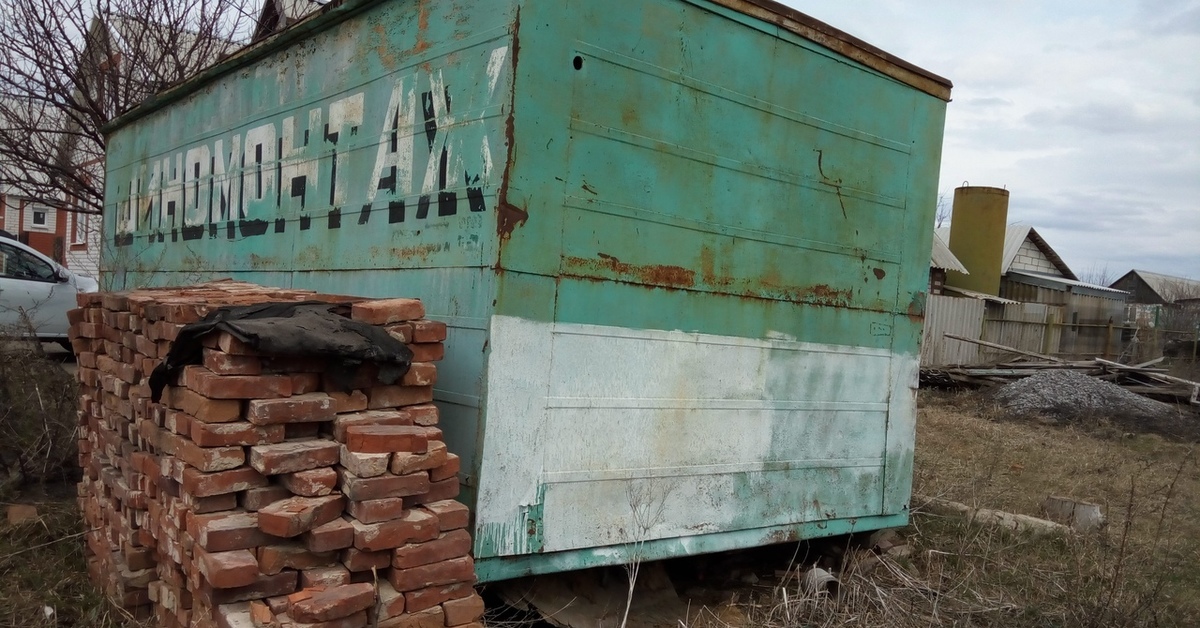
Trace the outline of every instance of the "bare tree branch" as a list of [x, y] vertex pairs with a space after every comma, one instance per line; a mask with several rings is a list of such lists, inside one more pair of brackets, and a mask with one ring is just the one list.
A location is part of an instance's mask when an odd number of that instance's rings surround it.
[[258, 0], [6, 0], [0, 4], [0, 191], [20, 195], [51, 207], [96, 214], [103, 213], [103, 164], [105, 141], [101, 128], [105, 123], [155, 93], [181, 81], [233, 51], [253, 30]]

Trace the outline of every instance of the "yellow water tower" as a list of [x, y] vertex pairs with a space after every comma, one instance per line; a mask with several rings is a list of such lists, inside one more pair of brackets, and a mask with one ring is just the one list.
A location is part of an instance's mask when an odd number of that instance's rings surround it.
[[1000, 188], [973, 186], [966, 186], [955, 189], [950, 230], [949, 248], [971, 274], [967, 275], [953, 271], [947, 272], [946, 285], [998, 296], [1000, 285], [1009, 198], [1009, 191]]

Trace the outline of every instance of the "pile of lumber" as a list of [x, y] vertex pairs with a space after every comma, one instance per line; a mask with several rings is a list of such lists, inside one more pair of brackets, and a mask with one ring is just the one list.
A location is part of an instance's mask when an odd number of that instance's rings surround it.
[[443, 443], [437, 408], [430, 403], [446, 325], [425, 319], [423, 305], [414, 299], [360, 300], [344, 308], [353, 324], [381, 328], [413, 352], [412, 366], [398, 380], [380, 381], [382, 366], [362, 362], [348, 384], [336, 380], [320, 359], [263, 354], [224, 330], [202, 335], [202, 363], [181, 367], [155, 402], [148, 379], [182, 329], [220, 306], [319, 300], [341, 302], [341, 297], [268, 289], [236, 282], [218, 282], [197, 287], [83, 295], [71, 317], [81, 385], [80, 462], [85, 472], [77, 493], [86, 522], [89, 573], [110, 597], [136, 615], [155, 617], [157, 626], [205, 628], [344, 628], [412, 626], [482, 626], [483, 601], [475, 592], [468, 509], [453, 499], [459, 493], [459, 460]]
[[1099, 358], [1084, 360], [1068, 360], [1018, 349], [999, 344], [946, 334], [947, 338], [972, 343], [1020, 356], [1011, 361], [979, 366], [955, 366], [921, 369], [921, 384], [948, 387], [960, 386], [983, 387], [1003, 385], [1048, 369], [1077, 371], [1117, 385], [1130, 391], [1162, 401], [1186, 404], [1200, 407], [1200, 383], [1169, 375], [1168, 370], [1159, 366], [1163, 357], [1139, 364], [1128, 365]]

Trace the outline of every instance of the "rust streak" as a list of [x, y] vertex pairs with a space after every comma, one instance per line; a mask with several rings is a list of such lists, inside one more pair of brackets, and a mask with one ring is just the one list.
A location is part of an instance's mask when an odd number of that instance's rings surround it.
[[429, 25], [429, 4], [428, 0], [423, 0], [419, 3], [418, 12], [418, 22], [417, 39], [412, 49], [412, 53], [419, 53], [428, 49], [430, 45], [426, 38]]
[[848, 218], [844, 201], [841, 192], [842, 181], [840, 178], [835, 180], [826, 176], [823, 170], [823, 149], [812, 149], [818, 154], [818, 170], [823, 184], [833, 187], [838, 199], [844, 219]]
[[695, 286], [696, 273], [692, 270], [672, 265], [637, 265], [625, 263], [613, 256], [600, 253], [597, 260], [570, 256], [564, 259], [567, 266], [575, 269], [595, 272], [602, 271], [609, 271], [625, 279], [631, 279], [639, 283], [650, 285], [678, 287], [688, 288]]
[[872, 269], [874, 274], [877, 279], [882, 280], [886, 276], [886, 272], [881, 268], [877, 268]]
[[[501, 250], [517, 226], [525, 224], [528, 219], [528, 211], [517, 207], [508, 202], [508, 186], [514, 163], [514, 148], [515, 144], [514, 119], [518, 56], [519, 52], [520, 9], [518, 6], [514, 19], [511, 52], [513, 80], [509, 96], [509, 109], [506, 117], [504, 130], [507, 152], [505, 170], [501, 177], [497, 201], [497, 232], [500, 237]], [[501, 264], [498, 258], [497, 265]]]

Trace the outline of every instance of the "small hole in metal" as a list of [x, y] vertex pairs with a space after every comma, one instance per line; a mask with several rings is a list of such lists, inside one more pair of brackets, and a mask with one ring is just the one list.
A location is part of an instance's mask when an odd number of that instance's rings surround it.
[[573, 66], [575, 70], [581, 70], [583, 65], [583, 60], [581, 56], [575, 56], [573, 60]]

